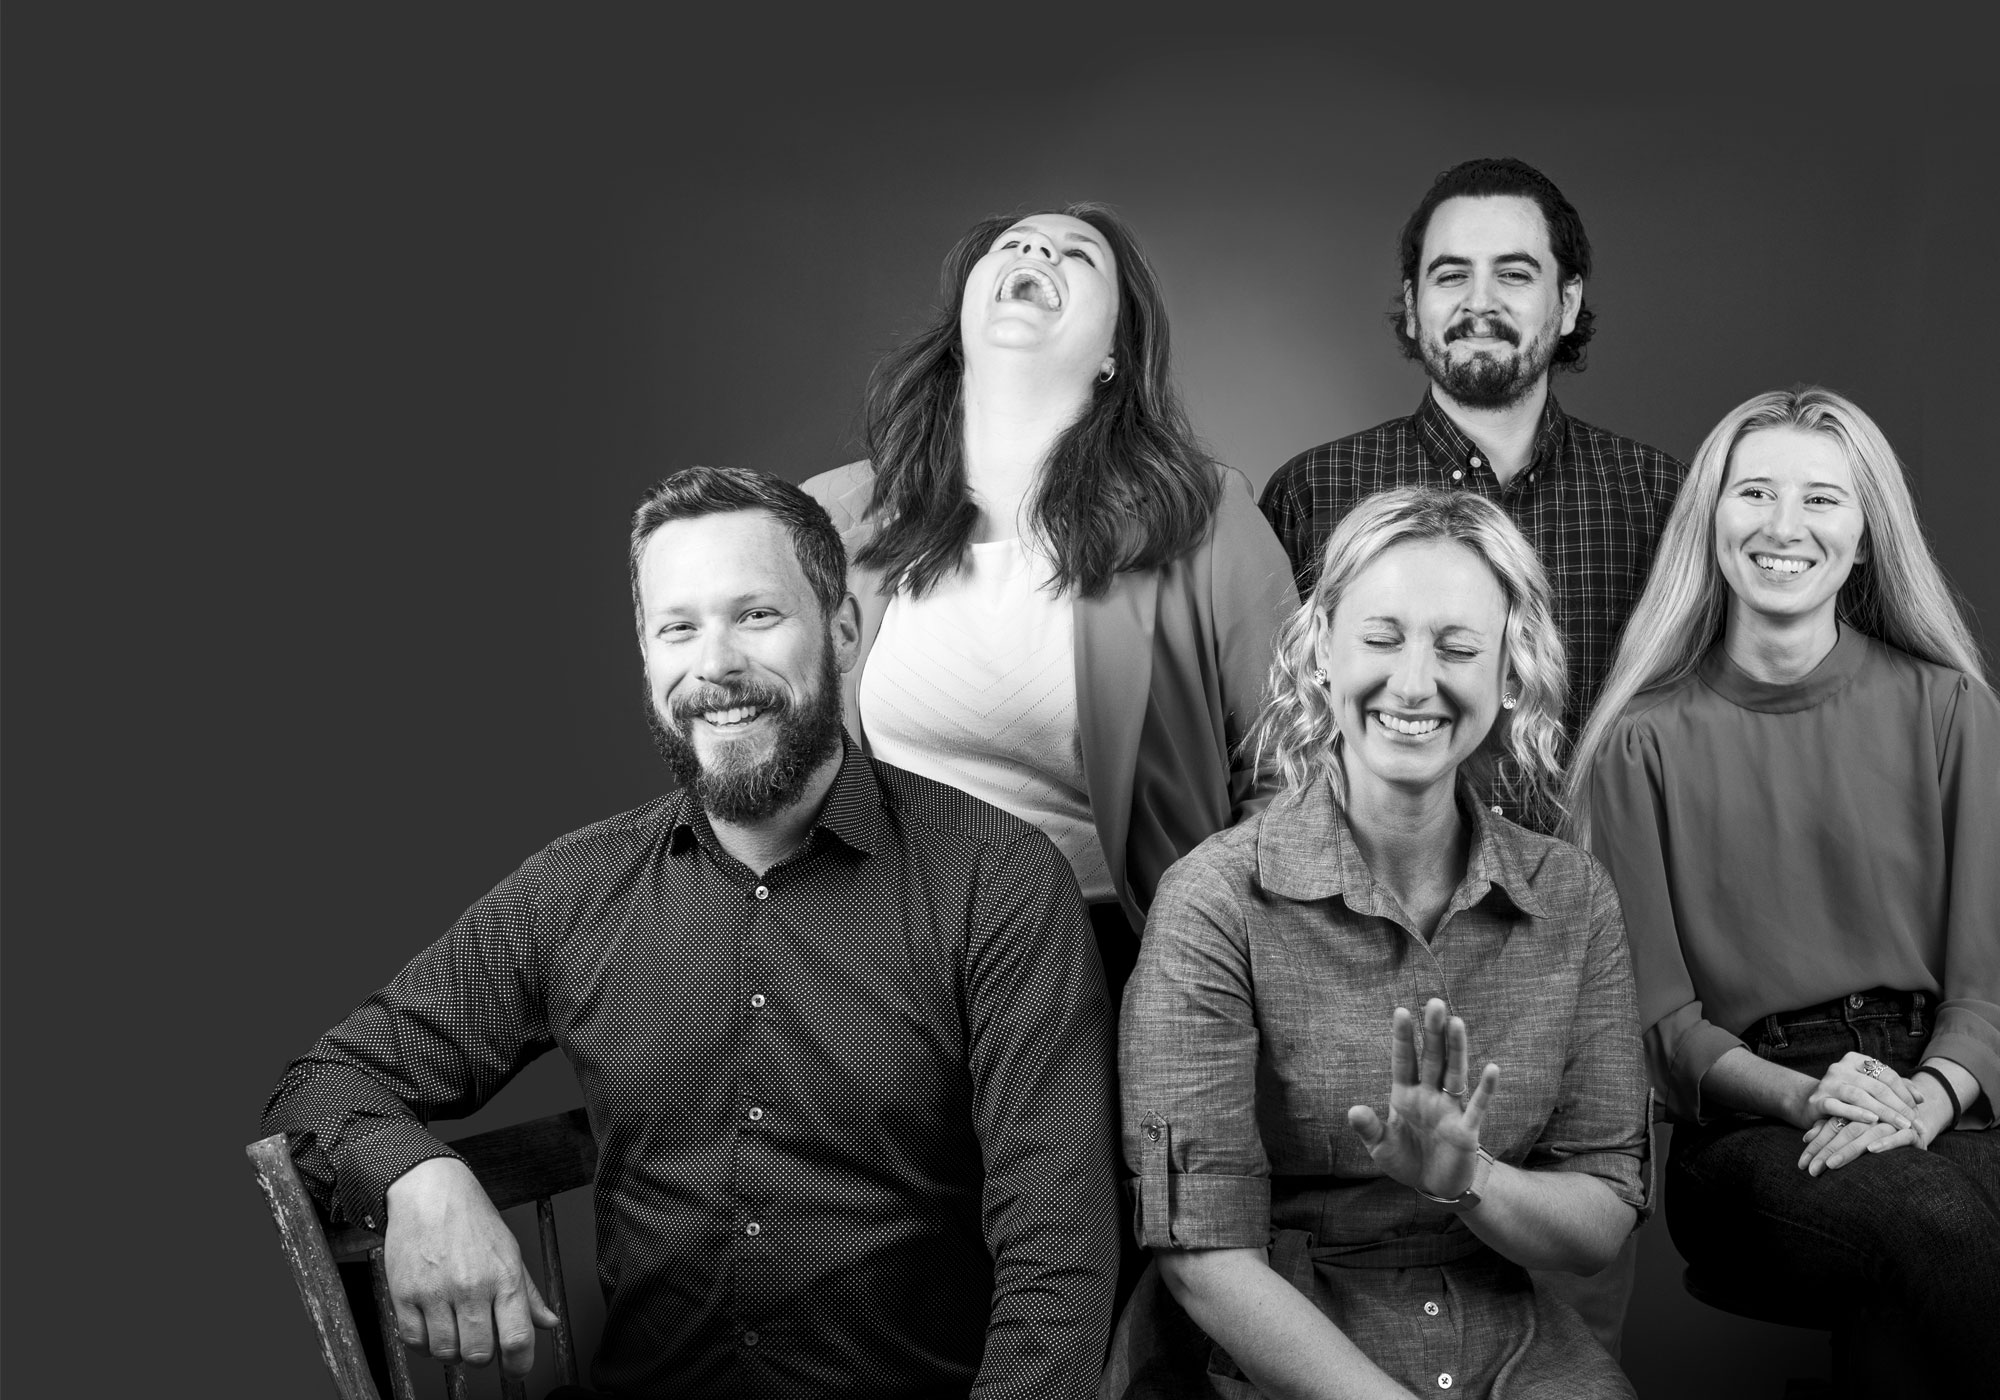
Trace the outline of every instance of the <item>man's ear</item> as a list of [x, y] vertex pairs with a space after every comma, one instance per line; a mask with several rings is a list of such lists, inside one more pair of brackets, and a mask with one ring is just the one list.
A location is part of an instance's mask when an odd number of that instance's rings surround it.
[[1583, 303], [1583, 280], [1579, 277], [1573, 277], [1563, 284], [1562, 291], [1563, 314], [1560, 334], [1565, 337], [1574, 331]]
[[834, 650], [835, 666], [840, 673], [845, 674], [852, 670], [860, 656], [861, 629], [858, 602], [851, 592], [844, 595], [828, 622], [829, 638]]
[[1402, 285], [1404, 312], [1404, 330], [1406, 335], [1412, 341], [1419, 340], [1414, 305], [1414, 289], [1411, 281], [1405, 280]]

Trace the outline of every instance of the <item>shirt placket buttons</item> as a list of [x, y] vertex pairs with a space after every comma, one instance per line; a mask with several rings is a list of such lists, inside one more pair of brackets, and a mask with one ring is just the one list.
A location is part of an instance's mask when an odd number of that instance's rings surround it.
[[769, 898], [769, 887], [761, 884], [754, 889], [754, 896], [758, 901], [763, 901]]
[[1453, 1377], [1448, 1373], [1440, 1373], [1437, 1380], [1438, 1386], [1441, 1390], [1449, 1390], [1453, 1385]]
[[1433, 1301], [1426, 1301], [1423, 1305], [1423, 1310], [1427, 1316], [1435, 1317], [1439, 1315], [1440, 1311], [1439, 1305]]
[[753, 1238], [759, 1236], [762, 1230], [761, 1224], [756, 1221], [750, 1221], [745, 1225], [744, 1230], [745, 1235]]
[[760, 993], [752, 995], [749, 999], [750, 1006], [754, 1009], [762, 1009], [766, 1004], [766, 998], [764, 994]]

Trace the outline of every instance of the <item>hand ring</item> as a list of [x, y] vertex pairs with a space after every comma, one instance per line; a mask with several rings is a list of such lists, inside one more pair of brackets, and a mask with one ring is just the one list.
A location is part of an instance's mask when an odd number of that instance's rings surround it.
[[1440, 1086], [1441, 1091], [1451, 1097], [1458, 1100], [1462, 1103], [1466, 1100], [1469, 1090], [1463, 1088], [1456, 1091], [1446, 1089]]
[[1858, 1068], [1859, 1073], [1872, 1079], [1879, 1078], [1880, 1074], [1884, 1067], [1880, 1062], [1872, 1058], [1867, 1058]]

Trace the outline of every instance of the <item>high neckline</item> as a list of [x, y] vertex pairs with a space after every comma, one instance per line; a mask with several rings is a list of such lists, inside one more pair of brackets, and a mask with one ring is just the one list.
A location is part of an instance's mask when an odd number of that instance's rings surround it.
[[1796, 712], [1814, 708], [1836, 695], [1851, 682], [1868, 655], [1868, 639], [1852, 627], [1841, 624], [1834, 646], [1811, 671], [1797, 681], [1780, 683], [1762, 681], [1750, 675], [1728, 657], [1725, 645], [1719, 640], [1703, 658], [1698, 669], [1701, 680], [1723, 698], [1744, 709], [1772, 713]]

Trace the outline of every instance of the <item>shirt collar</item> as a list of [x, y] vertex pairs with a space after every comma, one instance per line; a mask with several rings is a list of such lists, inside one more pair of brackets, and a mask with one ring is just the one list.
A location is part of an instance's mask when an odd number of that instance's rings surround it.
[[[1484, 454], [1440, 406], [1432, 389], [1427, 385], [1418, 411], [1413, 415], [1420, 441], [1428, 458], [1448, 471], [1453, 468], [1472, 468], [1472, 459], [1478, 455], [1482, 466], [1491, 471]], [[1535, 450], [1528, 469], [1556, 460], [1566, 441], [1568, 421], [1552, 390], [1546, 396], [1535, 439]]]
[[[891, 838], [882, 795], [870, 761], [843, 729], [841, 766], [816, 818], [800, 847], [801, 853], [811, 847], [821, 830], [861, 855], [871, 855]], [[691, 840], [698, 841], [713, 854], [720, 852], [707, 815], [686, 787], [673, 794], [666, 815], [669, 849], [678, 852]]]
[[[1397, 908], [1391, 896], [1379, 886], [1357, 847], [1344, 812], [1333, 800], [1329, 782], [1323, 774], [1303, 789], [1288, 790], [1267, 808], [1258, 828], [1256, 851], [1259, 884], [1279, 897], [1308, 902], [1338, 896], [1357, 912], [1390, 916]], [[1541, 861], [1522, 839], [1526, 832], [1490, 814], [1462, 780], [1456, 793], [1460, 809], [1472, 823], [1473, 835], [1467, 869], [1447, 909], [1455, 911], [1491, 898], [1498, 904], [1537, 918], [1546, 917], [1545, 906], [1532, 885]]]

